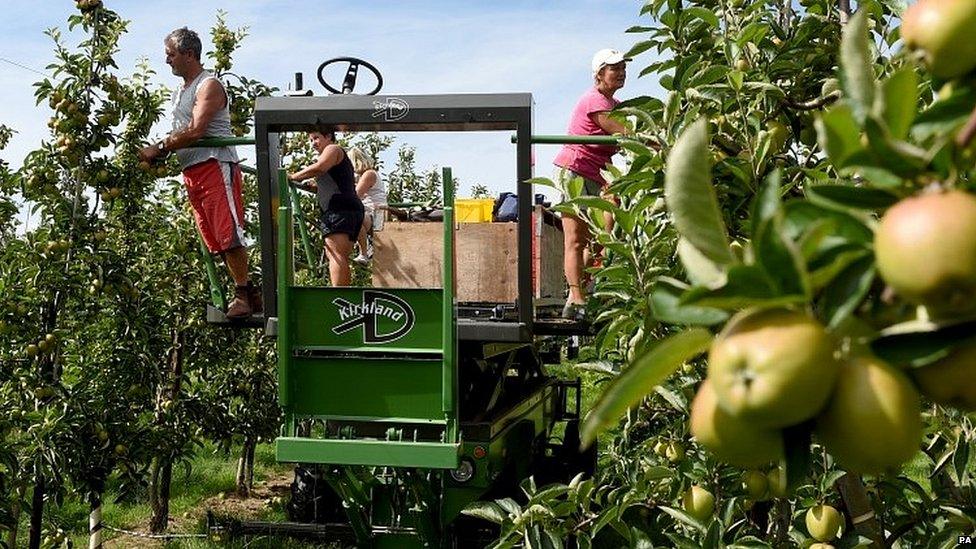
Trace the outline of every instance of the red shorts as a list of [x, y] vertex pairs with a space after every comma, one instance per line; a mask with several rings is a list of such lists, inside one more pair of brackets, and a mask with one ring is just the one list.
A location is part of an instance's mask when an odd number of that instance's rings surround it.
[[244, 242], [244, 214], [242, 202], [242, 174], [238, 165], [212, 159], [186, 168], [183, 172], [184, 180], [196, 222], [205, 243], [211, 253], [218, 254], [242, 246]]

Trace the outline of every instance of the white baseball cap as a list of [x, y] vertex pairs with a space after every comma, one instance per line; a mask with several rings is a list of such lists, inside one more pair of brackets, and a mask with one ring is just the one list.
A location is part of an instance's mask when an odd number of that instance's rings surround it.
[[626, 58], [620, 51], [613, 49], [607, 48], [600, 50], [594, 54], [591, 65], [592, 71], [595, 75], [604, 66], [616, 64], [623, 61], [631, 61], [631, 58]]

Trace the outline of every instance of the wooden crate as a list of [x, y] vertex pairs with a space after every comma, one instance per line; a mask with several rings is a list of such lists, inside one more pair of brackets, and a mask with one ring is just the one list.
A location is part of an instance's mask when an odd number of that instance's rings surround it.
[[[456, 272], [458, 301], [468, 303], [514, 303], [517, 299], [518, 286], [517, 271], [517, 223], [466, 223], [456, 225]], [[382, 231], [374, 233], [373, 282], [374, 287], [442, 287], [442, 224], [433, 222], [387, 222]], [[540, 208], [533, 215], [533, 285], [535, 298], [562, 298], [565, 286], [562, 268], [563, 248], [562, 232], [549, 215], [543, 215]]]

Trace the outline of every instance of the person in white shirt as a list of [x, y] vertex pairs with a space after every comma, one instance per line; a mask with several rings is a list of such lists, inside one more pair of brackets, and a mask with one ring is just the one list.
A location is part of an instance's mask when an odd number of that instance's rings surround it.
[[372, 258], [373, 252], [372, 244], [368, 242], [368, 237], [374, 229], [382, 229], [384, 211], [388, 205], [386, 192], [373, 159], [358, 147], [349, 148], [348, 154], [353, 166], [356, 177], [356, 191], [362, 202], [365, 209], [364, 221], [358, 238], [359, 254], [352, 260], [365, 266]]

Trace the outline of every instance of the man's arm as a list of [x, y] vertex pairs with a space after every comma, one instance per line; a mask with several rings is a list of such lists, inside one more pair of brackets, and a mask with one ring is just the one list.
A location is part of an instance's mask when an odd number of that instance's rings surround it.
[[186, 147], [205, 136], [207, 128], [218, 111], [224, 107], [227, 99], [220, 83], [213, 79], [208, 79], [198, 87], [190, 123], [185, 127], [170, 134], [162, 140], [163, 151], [155, 144], [142, 149], [139, 154], [140, 159], [149, 161], [162, 153]]

